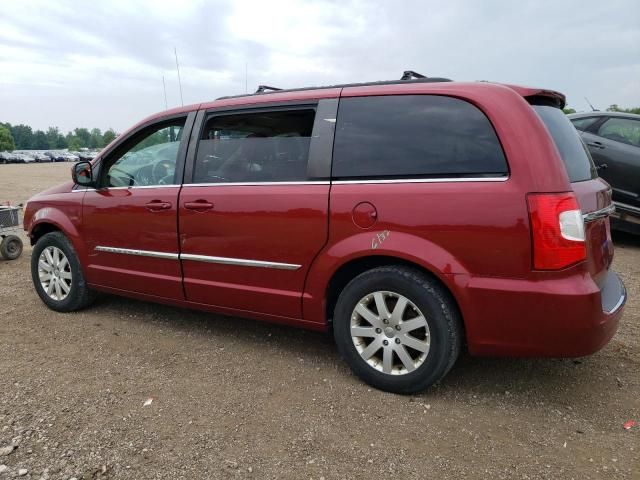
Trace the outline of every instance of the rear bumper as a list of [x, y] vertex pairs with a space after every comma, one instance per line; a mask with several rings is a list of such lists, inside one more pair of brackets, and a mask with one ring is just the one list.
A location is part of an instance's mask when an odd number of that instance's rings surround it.
[[616, 332], [627, 297], [623, 283], [613, 271], [609, 271], [600, 289], [588, 274], [578, 274], [563, 278], [548, 280], [471, 279], [462, 293], [465, 298], [461, 304], [466, 330], [470, 354], [493, 356], [566, 357], [578, 357], [592, 354], [605, 346]]

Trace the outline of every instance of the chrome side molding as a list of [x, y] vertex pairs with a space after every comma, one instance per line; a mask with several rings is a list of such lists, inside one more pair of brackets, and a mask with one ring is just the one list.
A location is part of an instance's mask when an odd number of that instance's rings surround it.
[[596, 211], [585, 214], [583, 214], [583, 218], [584, 222], [590, 222], [598, 219], [607, 217], [615, 212], [615, 206], [613, 203], [608, 206]]
[[175, 253], [162, 252], [141, 250], [134, 249], [120, 248], [104, 246], [96, 246], [94, 250], [98, 251], [119, 254], [138, 256], [175, 260], [179, 260], [179, 254]]
[[139, 256], [172, 260], [183, 260], [210, 263], [240, 266], [289, 270], [298, 270], [302, 265], [285, 263], [246, 259], [189, 254], [184, 254], [133, 249], [102, 246], [96, 246], [95, 251], [105, 252], [117, 254]]
[[302, 267], [301, 265], [275, 262], [224, 257], [209, 256], [192, 254], [180, 254], [180, 259], [185, 260], [209, 263], [243, 266], [265, 268], [289, 270], [296, 270]]
[[360, 180], [334, 180], [330, 183], [337, 185], [373, 184], [390, 184], [429, 183], [453, 183], [476, 182], [505, 182], [510, 178], [506, 176], [501, 176], [497, 177], [463, 177], [443, 178], [415, 178], [393, 179], [386, 179], [382, 178], [378, 179]]

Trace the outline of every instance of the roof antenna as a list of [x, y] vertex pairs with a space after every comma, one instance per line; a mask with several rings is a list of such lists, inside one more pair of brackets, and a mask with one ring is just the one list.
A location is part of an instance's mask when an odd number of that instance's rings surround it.
[[176, 47], [174, 45], [174, 51], [176, 63], [176, 67], [178, 76], [180, 95], [181, 101], [181, 105], [184, 106], [183, 97], [183, 95], [181, 83], [180, 73], [178, 60], [177, 51]]
[[592, 110], [592, 111], [596, 112], [594, 111], [600, 111], [596, 109], [595, 109], [593, 105], [590, 102], [586, 96], [584, 97], [586, 101], [589, 105]]
[[402, 77], [400, 79], [404, 81], [414, 79], [412, 78], [418, 79], [423, 78], [427, 78], [426, 76], [411, 70], [406, 70], [405, 72], [404, 70]]

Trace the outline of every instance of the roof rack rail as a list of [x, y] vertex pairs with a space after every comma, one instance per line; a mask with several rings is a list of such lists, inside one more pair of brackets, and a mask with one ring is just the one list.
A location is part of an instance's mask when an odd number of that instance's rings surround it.
[[426, 76], [411, 70], [405, 70], [402, 75], [401, 80], [405, 81], [407, 80], [423, 78], [428, 78]]
[[263, 92], [270, 91], [278, 91], [282, 90], [281, 88], [273, 87], [265, 85], [259, 85], [255, 93], [256, 94], [265, 93]]
[[268, 95], [273, 93], [288, 92], [295, 92], [336, 88], [360, 87], [369, 86], [395, 85], [409, 83], [428, 83], [451, 82], [451, 79], [439, 77], [427, 77], [412, 71], [412, 74], [419, 75], [418, 77], [405, 80], [390, 80], [366, 82], [345, 84], [341, 84], [320, 86], [313, 86], [300, 88], [282, 89], [261, 85], [255, 93], [236, 95], [218, 97], [216, 100], [247, 97], [254, 95]]

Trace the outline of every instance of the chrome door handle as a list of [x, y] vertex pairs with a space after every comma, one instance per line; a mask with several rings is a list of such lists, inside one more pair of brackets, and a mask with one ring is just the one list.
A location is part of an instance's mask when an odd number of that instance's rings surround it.
[[169, 202], [165, 202], [157, 200], [155, 200], [150, 202], [145, 205], [148, 210], [153, 211], [169, 210], [173, 205]]

